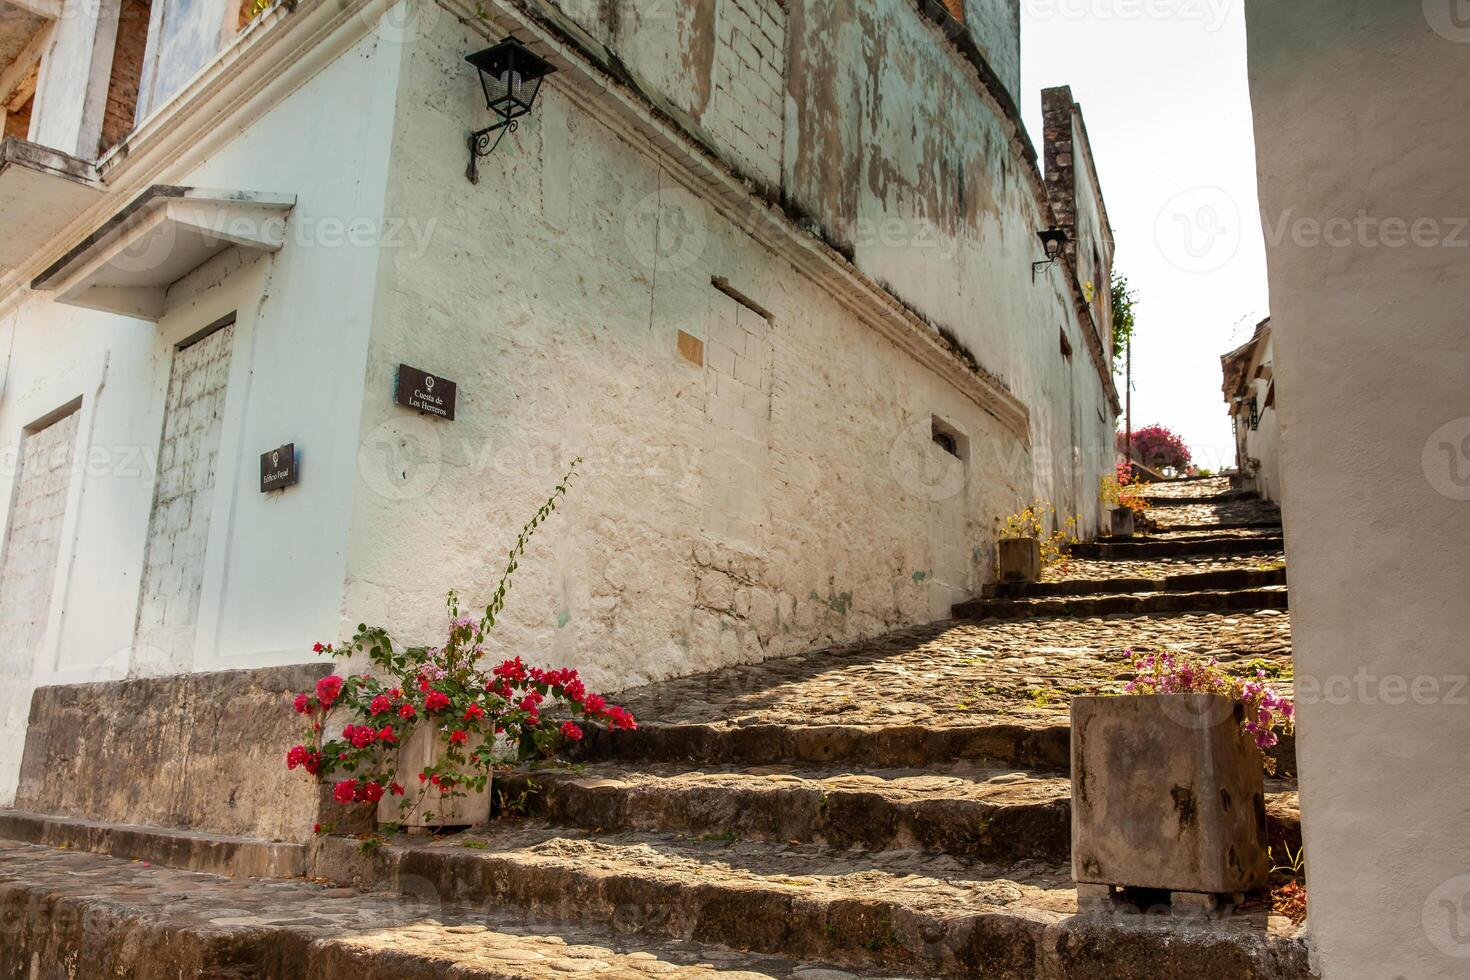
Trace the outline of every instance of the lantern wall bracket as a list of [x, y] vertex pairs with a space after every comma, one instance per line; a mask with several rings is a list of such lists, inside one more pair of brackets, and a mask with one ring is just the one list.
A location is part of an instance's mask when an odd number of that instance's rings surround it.
[[[499, 123], [473, 133], [468, 137], [469, 161], [466, 173], [468, 180], [473, 184], [478, 184], [479, 177], [478, 168], [478, 159], [492, 154], [506, 134], [517, 131], [519, 124], [518, 120], [514, 119]], [[498, 132], [499, 135], [492, 141], [490, 135]]]

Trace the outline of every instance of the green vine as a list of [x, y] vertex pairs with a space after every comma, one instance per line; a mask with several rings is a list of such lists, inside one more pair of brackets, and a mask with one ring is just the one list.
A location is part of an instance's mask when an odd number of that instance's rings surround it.
[[519, 568], [519, 558], [524, 556], [526, 546], [540, 525], [554, 513], [558, 505], [565, 496], [583, 458], [579, 456], [573, 460], [568, 470], [549, 498], [523, 527], [509, 553], [507, 566], [481, 621], [480, 634], [486, 634], [494, 627], [497, 617], [503, 610], [514, 572]]
[[1124, 354], [1133, 335], [1135, 326], [1135, 306], [1137, 293], [1130, 290], [1128, 280], [1120, 274], [1114, 271], [1111, 282], [1111, 301], [1113, 332], [1112, 355], [1115, 364]]

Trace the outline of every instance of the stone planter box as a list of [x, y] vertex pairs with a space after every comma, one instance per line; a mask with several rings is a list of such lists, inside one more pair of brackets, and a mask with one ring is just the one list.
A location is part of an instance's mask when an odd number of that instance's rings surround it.
[[[380, 823], [396, 823], [405, 828], [429, 828], [482, 825], [489, 821], [492, 783], [488, 780], [482, 792], [471, 791], [461, 796], [444, 796], [431, 784], [419, 781], [418, 773], [428, 766], [437, 763], [446, 749], [439, 733], [429, 723], [420, 723], [398, 749], [398, 779], [405, 789], [403, 797], [386, 795], [379, 801], [377, 816]], [[467, 752], [475, 749], [484, 740], [473, 736], [465, 746]]]
[[1110, 510], [1110, 524], [1112, 537], [1132, 538], [1135, 532], [1135, 511], [1125, 507], [1115, 507]]
[[1171, 892], [1174, 911], [1210, 912], [1268, 884], [1269, 873], [1262, 755], [1251, 738], [1239, 729], [1240, 706], [1229, 698], [1202, 694], [1078, 697], [1071, 703], [1073, 831], [1073, 871], [1082, 911], [1109, 908], [1121, 898], [1114, 889], [1144, 889]]
[[1040, 540], [1029, 537], [1019, 538], [999, 538], [998, 543], [999, 580], [1004, 583], [1020, 582], [1021, 583], [1038, 582], [1041, 574], [1041, 559]]

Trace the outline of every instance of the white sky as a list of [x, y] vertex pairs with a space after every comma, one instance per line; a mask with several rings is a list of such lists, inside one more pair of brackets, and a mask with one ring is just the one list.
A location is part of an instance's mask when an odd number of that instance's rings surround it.
[[1241, 0], [1022, 0], [1022, 111], [1033, 142], [1041, 155], [1040, 89], [1068, 83], [1083, 109], [1116, 241], [1115, 265], [1139, 295], [1133, 355], [1133, 427], [1159, 422], [1182, 434], [1198, 464], [1216, 469], [1233, 464], [1233, 442], [1221, 392], [1220, 355], [1243, 342], [1269, 310], [1264, 250], [1256, 193], [1254, 148], [1246, 70], [1244, 14]]

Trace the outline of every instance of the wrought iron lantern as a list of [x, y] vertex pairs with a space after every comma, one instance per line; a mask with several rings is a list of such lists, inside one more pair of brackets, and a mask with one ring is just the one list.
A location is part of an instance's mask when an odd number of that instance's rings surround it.
[[1067, 240], [1066, 233], [1058, 228], [1049, 228], [1038, 233], [1038, 237], [1043, 246], [1046, 257], [1044, 261], [1034, 262], [1032, 266], [1034, 283], [1038, 271], [1051, 266], [1057, 261]]
[[[530, 113], [544, 78], [556, 70], [554, 66], [532, 52], [521, 41], [511, 36], [490, 47], [467, 56], [466, 60], [478, 70], [488, 109], [495, 115], [492, 124], [471, 134], [469, 138], [470, 162], [467, 175], [473, 184], [478, 182], [477, 158], [491, 154], [506, 133], [516, 131], [520, 118]], [[493, 143], [490, 135], [499, 132]]]

